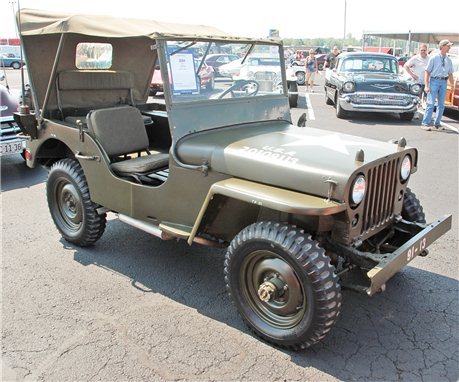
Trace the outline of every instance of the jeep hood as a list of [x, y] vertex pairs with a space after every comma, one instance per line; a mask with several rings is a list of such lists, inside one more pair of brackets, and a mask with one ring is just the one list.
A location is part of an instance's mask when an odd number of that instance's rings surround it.
[[[319, 129], [296, 127], [285, 121], [272, 121], [247, 124], [194, 134], [184, 137], [177, 143], [176, 154], [181, 161], [188, 164], [201, 165], [206, 160], [212, 171], [216, 171], [235, 177], [325, 197], [328, 195], [329, 181], [335, 181], [337, 185], [332, 199], [344, 201], [344, 191], [349, 178], [363, 166], [373, 161], [400, 151], [397, 145]], [[356, 152], [363, 149], [364, 163], [356, 161]]]

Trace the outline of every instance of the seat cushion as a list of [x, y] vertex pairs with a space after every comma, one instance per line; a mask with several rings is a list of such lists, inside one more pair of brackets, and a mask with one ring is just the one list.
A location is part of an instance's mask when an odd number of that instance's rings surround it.
[[[87, 123], [86, 116], [69, 116], [65, 117], [64, 121], [71, 124], [76, 125], [78, 120], [80, 120], [85, 124]], [[144, 125], [149, 125], [153, 123], [152, 119], [151, 117], [142, 115]]]
[[110, 166], [113, 171], [117, 174], [121, 175], [140, 174], [144, 174], [149, 173], [154, 171], [168, 166], [169, 162], [169, 155], [160, 153], [151, 155], [143, 156], [127, 160], [113, 163]]
[[100, 143], [110, 157], [112, 157], [134, 152], [147, 150], [149, 142], [142, 115], [137, 108], [129, 106], [121, 106], [116, 107], [93, 110], [88, 114], [87, 119], [88, 127], [90, 132]]

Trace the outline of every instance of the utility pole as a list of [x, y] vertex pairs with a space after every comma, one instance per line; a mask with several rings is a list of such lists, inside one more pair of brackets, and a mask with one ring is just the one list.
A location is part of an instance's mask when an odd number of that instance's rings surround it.
[[347, 0], [344, 0], [344, 24], [343, 41], [343, 46], [346, 39], [346, 27], [347, 11]]

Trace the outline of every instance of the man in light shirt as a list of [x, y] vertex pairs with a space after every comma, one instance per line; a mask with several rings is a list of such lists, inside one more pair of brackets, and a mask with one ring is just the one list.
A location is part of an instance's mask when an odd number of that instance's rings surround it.
[[437, 113], [434, 126], [438, 130], [441, 126], [441, 120], [444, 110], [446, 96], [447, 84], [448, 79], [453, 89], [454, 88], [453, 67], [451, 59], [447, 55], [451, 46], [454, 45], [448, 40], [442, 40], [439, 44], [440, 52], [432, 55], [429, 59], [425, 72], [425, 91], [427, 94], [427, 105], [423, 120], [422, 121], [422, 129], [429, 131], [431, 130], [432, 115], [436, 99], [437, 101]]
[[422, 85], [424, 91], [425, 79], [425, 69], [427, 66], [429, 58], [427, 52], [428, 48], [426, 44], [421, 44], [419, 48], [419, 53], [411, 58], [404, 64], [404, 68], [407, 73], [413, 78], [413, 80]]

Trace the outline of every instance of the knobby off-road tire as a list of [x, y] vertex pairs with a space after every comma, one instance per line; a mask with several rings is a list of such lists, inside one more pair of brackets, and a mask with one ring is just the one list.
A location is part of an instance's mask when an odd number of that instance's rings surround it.
[[[227, 290], [243, 319], [256, 334], [269, 342], [288, 349], [297, 350], [306, 348], [322, 340], [334, 325], [339, 315], [341, 304], [341, 289], [334, 269], [324, 251], [315, 240], [301, 230], [288, 224], [266, 221], [252, 224], [244, 229], [233, 239], [226, 253], [224, 271]], [[270, 294], [273, 284], [274, 292]]]
[[88, 186], [83, 170], [77, 161], [70, 159], [64, 159], [57, 162], [52, 166], [48, 176], [47, 185], [46, 189], [49, 209], [54, 222], [64, 239], [79, 246], [88, 246], [96, 242], [102, 235], [105, 229], [106, 223], [106, 214], [98, 214], [96, 210], [100, 206], [92, 202], [90, 198]]
[[405, 192], [404, 197], [403, 205], [401, 214], [402, 214], [403, 219], [407, 220], [411, 222], [426, 223], [425, 214], [422, 207], [421, 203], [417, 197], [415, 193], [412, 192], [410, 188], [407, 188]]
[[[409, 187], [405, 192], [401, 214], [402, 218], [410, 222], [426, 223], [425, 215], [421, 204], [419, 200]], [[404, 233], [397, 231], [393, 237], [387, 242], [392, 246], [399, 247], [412, 237]]]

